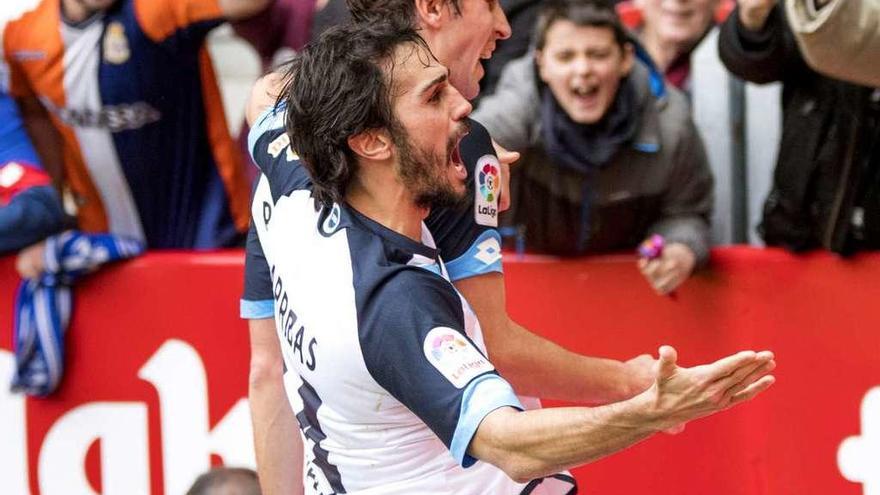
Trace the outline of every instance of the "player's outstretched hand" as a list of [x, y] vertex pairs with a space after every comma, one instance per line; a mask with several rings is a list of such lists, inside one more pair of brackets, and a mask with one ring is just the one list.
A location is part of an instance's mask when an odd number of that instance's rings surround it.
[[656, 381], [648, 393], [658, 420], [660, 430], [674, 432], [686, 422], [713, 414], [753, 398], [768, 389], [776, 380], [770, 373], [776, 365], [773, 353], [768, 351], [743, 351], [706, 365], [686, 368], [677, 366], [677, 351], [670, 346], [662, 346], [659, 350]]

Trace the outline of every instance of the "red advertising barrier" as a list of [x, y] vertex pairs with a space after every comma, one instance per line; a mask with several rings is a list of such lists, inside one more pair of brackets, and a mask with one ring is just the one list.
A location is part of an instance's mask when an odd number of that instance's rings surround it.
[[[713, 252], [713, 268], [690, 279], [673, 298], [654, 296], [628, 256], [565, 261], [509, 258], [506, 262], [509, 307], [513, 316], [528, 327], [578, 352], [624, 359], [655, 350], [663, 343], [675, 345], [683, 365], [703, 363], [743, 348], [772, 349], [778, 356], [777, 385], [751, 404], [690, 424], [680, 436], [660, 435], [619, 454], [575, 471], [585, 493], [608, 494], [742, 495], [763, 494], [876, 495], [880, 489], [880, 277], [880, 255], [864, 255], [848, 261], [824, 254], [796, 257], [773, 250], [730, 248]], [[17, 282], [9, 258], [0, 262], [0, 382], [0, 494], [183, 494], [196, 475], [213, 464], [253, 465], [246, 401], [248, 352], [246, 325], [237, 318], [243, 259], [239, 251], [212, 254], [158, 253], [106, 269], [85, 280], [76, 290], [74, 316], [67, 338], [66, 375], [60, 391], [50, 399], [24, 399], [6, 392], [11, 366], [12, 299]]]

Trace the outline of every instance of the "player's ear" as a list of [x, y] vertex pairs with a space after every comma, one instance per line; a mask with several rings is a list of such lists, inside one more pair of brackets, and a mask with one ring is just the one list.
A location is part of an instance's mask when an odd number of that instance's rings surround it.
[[416, 15], [420, 26], [434, 29], [439, 28], [446, 19], [451, 13], [448, 0], [415, 0], [415, 5]]
[[355, 135], [350, 136], [347, 141], [350, 148], [356, 155], [366, 160], [379, 161], [384, 161], [391, 157], [393, 149], [393, 142], [389, 133], [383, 129], [370, 129]]

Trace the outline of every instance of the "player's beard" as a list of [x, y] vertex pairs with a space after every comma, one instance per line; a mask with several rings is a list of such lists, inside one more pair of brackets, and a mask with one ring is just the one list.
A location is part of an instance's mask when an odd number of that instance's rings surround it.
[[465, 196], [465, 187], [458, 187], [451, 183], [448, 174], [453, 152], [458, 144], [458, 136], [448, 138], [445, 157], [429, 150], [419, 149], [412, 145], [409, 135], [402, 126], [397, 126], [397, 130], [393, 134], [393, 139], [399, 154], [399, 168], [398, 173], [404, 186], [412, 192], [414, 200], [417, 206], [429, 209], [454, 206], [463, 200]]

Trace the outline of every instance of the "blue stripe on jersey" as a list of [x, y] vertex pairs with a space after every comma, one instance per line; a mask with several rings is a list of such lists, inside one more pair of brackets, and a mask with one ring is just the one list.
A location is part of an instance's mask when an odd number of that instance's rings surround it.
[[24, 128], [17, 105], [12, 97], [0, 90], [0, 164], [12, 161], [23, 162], [37, 166], [40, 162]]
[[469, 249], [456, 259], [446, 262], [446, 266], [450, 279], [455, 281], [471, 277], [495, 272], [502, 273], [501, 237], [497, 230], [489, 229], [482, 232], [472, 243]]
[[453, 435], [450, 450], [451, 454], [461, 466], [467, 468], [474, 464], [478, 460], [467, 454], [467, 449], [482, 420], [491, 412], [499, 408], [508, 406], [523, 410], [522, 406], [508, 383], [498, 375], [492, 374], [485, 374], [473, 380], [464, 390], [458, 424]]
[[243, 319], [259, 319], [272, 318], [274, 315], [274, 304], [273, 299], [253, 301], [242, 299], [240, 301], [240, 317]]

